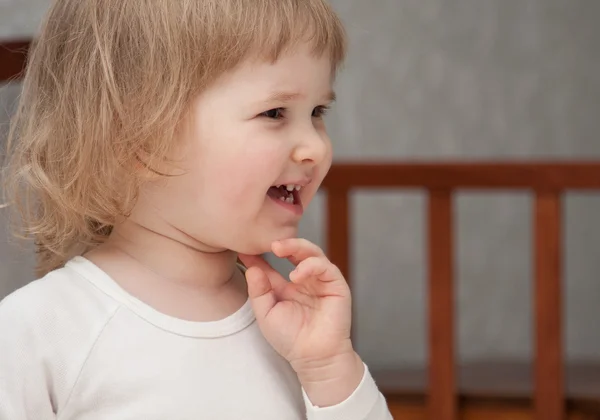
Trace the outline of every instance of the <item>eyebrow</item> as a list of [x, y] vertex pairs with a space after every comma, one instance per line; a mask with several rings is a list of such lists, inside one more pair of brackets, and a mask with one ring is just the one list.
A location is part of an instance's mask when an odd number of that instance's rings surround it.
[[[285, 104], [294, 101], [304, 96], [300, 93], [294, 92], [287, 92], [281, 91], [279, 92], [274, 92], [268, 96], [264, 103], [283, 103]], [[330, 102], [334, 102], [337, 97], [335, 92], [332, 90], [325, 95], [324, 100]]]

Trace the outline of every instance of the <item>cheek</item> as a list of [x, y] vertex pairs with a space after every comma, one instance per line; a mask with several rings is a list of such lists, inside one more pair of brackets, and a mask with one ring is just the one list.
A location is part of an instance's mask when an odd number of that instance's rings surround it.
[[331, 142], [327, 136], [324, 140], [326, 147], [326, 151], [323, 159], [315, 169], [315, 173], [314, 175], [319, 184], [323, 181], [332, 164], [332, 154], [333, 156], [332, 146]]
[[217, 211], [224, 213], [243, 213], [245, 207], [249, 210], [260, 204], [261, 206], [268, 188], [273, 177], [270, 162], [247, 155], [239, 158], [234, 157], [220, 161], [221, 165], [211, 163], [202, 176], [213, 181], [205, 185], [208, 189], [200, 192], [199, 199], [212, 206], [218, 207]]
[[213, 141], [199, 142], [194, 150], [185, 159], [196, 156], [197, 163], [191, 169], [194, 173], [191, 188], [195, 188], [197, 200], [203, 205], [210, 206], [212, 212], [223, 214], [242, 213], [246, 207], [249, 212], [256, 211], [256, 207], [263, 205], [268, 188], [281, 174], [288, 160], [289, 152], [282, 141], [273, 133], [260, 128], [260, 126], [230, 124], [228, 128], [221, 131], [219, 136], [212, 132], [204, 136]]
[[331, 143], [327, 141], [327, 150], [325, 155], [323, 159], [319, 164], [314, 170], [313, 177], [313, 182], [311, 186], [307, 190], [303, 198], [305, 206], [308, 206], [318, 191], [330, 168], [332, 164], [332, 152]]

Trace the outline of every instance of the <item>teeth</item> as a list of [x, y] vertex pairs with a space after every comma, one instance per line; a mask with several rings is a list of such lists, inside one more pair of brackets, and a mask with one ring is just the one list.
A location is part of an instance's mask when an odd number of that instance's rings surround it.
[[294, 198], [290, 196], [286, 197], [279, 197], [279, 200], [288, 203], [293, 204], [294, 202]]
[[287, 191], [291, 192], [295, 190], [298, 191], [302, 188], [301, 187], [300, 185], [288, 184], [289, 185], [285, 185], [285, 187], [287, 190]]

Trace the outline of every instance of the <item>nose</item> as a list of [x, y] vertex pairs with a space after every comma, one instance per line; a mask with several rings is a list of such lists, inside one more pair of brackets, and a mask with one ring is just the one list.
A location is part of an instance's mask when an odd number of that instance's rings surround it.
[[313, 127], [311, 127], [298, 134], [300, 140], [294, 150], [292, 156], [293, 160], [298, 163], [309, 163], [313, 165], [318, 165], [326, 158], [329, 152], [329, 139], [326, 133], [318, 131]]

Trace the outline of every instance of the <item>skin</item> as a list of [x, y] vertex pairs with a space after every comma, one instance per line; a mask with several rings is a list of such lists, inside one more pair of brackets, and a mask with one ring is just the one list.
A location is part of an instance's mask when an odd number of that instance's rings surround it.
[[[290, 362], [313, 404], [320, 406], [334, 405], [344, 400], [356, 389], [364, 372], [362, 362], [353, 349], [350, 339], [350, 292], [343, 276], [316, 245], [297, 237], [301, 213], [285, 208], [266, 195], [270, 186], [282, 184], [303, 184], [299, 194], [304, 208], [309, 204], [331, 165], [331, 145], [322, 116], [324, 110], [332, 100], [332, 74], [329, 57], [313, 56], [308, 47], [302, 45], [284, 54], [277, 62], [247, 61], [221, 78], [195, 99], [190, 119], [184, 125], [171, 177], [157, 179], [144, 185], [132, 214], [125, 222], [115, 227], [107, 242], [85, 255], [130, 293], [162, 312], [182, 319], [204, 321], [221, 319], [235, 312], [250, 298], [261, 331], [275, 350]], [[288, 282], [257, 255], [271, 251], [297, 265]], [[238, 255], [248, 268], [245, 278], [235, 265]]]

